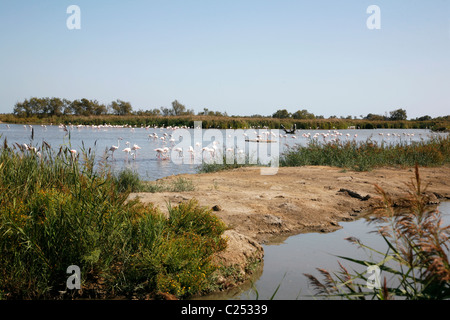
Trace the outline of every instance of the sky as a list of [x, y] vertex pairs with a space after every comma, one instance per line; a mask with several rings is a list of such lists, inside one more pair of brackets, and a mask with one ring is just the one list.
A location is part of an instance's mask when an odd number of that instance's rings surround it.
[[[117, 99], [129, 101], [135, 111], [171, 106], [172, 101], [177, 100], [197, 113], [205, 108], [233, 115], [270, 115], [281, 108], [292, 112], [305, 109], [317, 115], [332, 116], [365, 116], [369, 113], [382, 114], [401, 108], [406, 110], [409, 119], [425, 115], [435, 117], [450, 114], [450, 0], [370, 0], [319, 0], [311, 1], [289, 0], [74, 0], [0, 0], [0, 113], [12, 113], [15, 103], [31, 97], [57, 97], [72, 100], [86, 98], [108, 104]], [[73, 12], [66, 13], [70, 4], [80, 7], [80, 29], [68, 29], [67, 20], [72, 23]], [[366, 9], [375, 4], [380, 10], [379, 19]], [[367, 20], [379, 23], [379, 29], [368, 29]]]

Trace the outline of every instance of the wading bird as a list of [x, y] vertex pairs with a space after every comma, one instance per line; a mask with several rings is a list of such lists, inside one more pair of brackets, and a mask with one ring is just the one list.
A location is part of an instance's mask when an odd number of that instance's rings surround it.
[[110, 147], [109, 151], [113, 152], [112, 153], [112, 157], [114, 158], [114, 153], [120, 146], [120, 140], [122, 140], [122, 138], [118, 138], [118, 142], [117, 146], [113, 145]]

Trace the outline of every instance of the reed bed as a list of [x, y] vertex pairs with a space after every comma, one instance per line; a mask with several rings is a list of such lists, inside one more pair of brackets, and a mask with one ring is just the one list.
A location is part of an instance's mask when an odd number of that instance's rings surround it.
[[404, 140], [394, 144], [390, 143], [373, 141], [369, 139], [359, 142], [352, 140], [338, 140], [324, 143], [318, 139], [311, 138], [306, 147], [297, 145], [283, 154], [280, 159], [280, 166], [303, 166], [308, 165], [327, 166], [331, 166], [362, 171], [366, 171], [376, 167], [387, 166], [398, 166], [413, 167], [416, 163], [420, 166], [438, 166], [445, 165], [450, 163], [450, 135], [434, 137], [429, 141], [409, 142]]
[[[219, 267], [212, 263], [212, 256], [226, 247], [226, 242], [221, 236], [226, 226], [208, 210], [192, 201], [170, 208], [168, 218], [151, 205], [144, 205], [137, 200], [127, 201], [133, 182], [120, 182], [120, 176], [113, 175], [105, 164], [95, 164], [95, 155], [88, 149], [74, 155], [66, 145], [55, 151], [45, 142], [40, 146], [9, 145], [5, 138], [0, 151], [0, 299], [109, 298], [113, 297], [136, 298], [157, 298], [163, 295], [179, 298], [184, 298], [207, 291], [212, 281], [213, 274]], [[71, 290], [67, 288], [67, 267], [77, 265], [81, 271], [81, 290]]]

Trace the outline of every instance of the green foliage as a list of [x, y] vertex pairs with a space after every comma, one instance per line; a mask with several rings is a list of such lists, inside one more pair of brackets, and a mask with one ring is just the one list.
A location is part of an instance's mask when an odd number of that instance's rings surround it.
[[450, 136], [433, 138], [429, 141], [424, 141], [408, 143], [404, 142], [397, 144], [378, 143], [370, 140], [358, 142], [354, 141], [338, 141], [323, 143], [316, 139], [311, 139], [307, 146], [297, 146], [290, 149], [281, 156], [280, 162], [280, 166], [293, 166], [316, 165], [332, 166], [353, 169], [361, 171], [366, 171], [378, 166], [413, 166], [417, 163], [421, 166], [437, 166], [450, 163]]
[[[39, 148], [26, 148], [19, 145], [9, 146], [5, 140], [0, 151], [0, 293], [2, 299], [45, 299], [78, 297], [87, 298], [103, 298], [121, 296], [142, 298], [147, 295], [153, 296], [161, 290], [182, 298], [207, 290], [212, 279], [211, 275], [218, 267], [210, 261], [214, 253], [224, 249], [226, 244], [221, 236], [225, 226], [210, 211], [199, 207], [195, 200], [170, 209], [171, 213], [168, 219], [151, 205], [145, 205], [137, 200], [127, 200], [130, 191], [140, 188], [140, 182], [132, 172], [126, 172], [115, 176], [111, 174], [108, 168], [94, 165], [94, 155], [84, 151], [74, 157], [66, 147], [62, 147], [57, 154], [44, 142]], [[67, 269], [72, 264], [81, 268], [81, 292], [66, 289]]]
[[115, 177], [116, 181], [116, 185], [120, 193], [121, 192], [137, 192], [141, 191], [141, 182], [138, 174], [130, 169], [125, 169], [120, 171], [118, 175]]
[[289, 118], [293, 115], [285, 109], [280, 109], [282, 110], [278, 110], [271, 116], [274, 118], [278, 118], [282, 119], [285, 118]]
[[402, 109], [398, 109], [390, 112], [390, 117], [389, 119], [394, 121], [405, 120], [407, 119], [407, 115], [406, 110]]

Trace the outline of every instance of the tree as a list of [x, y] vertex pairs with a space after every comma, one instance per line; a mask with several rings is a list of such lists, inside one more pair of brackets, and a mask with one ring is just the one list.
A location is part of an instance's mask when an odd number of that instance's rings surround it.
[[59, 98], [51, 98], [48, 102], [48, 112], [50, 116], [59, 116], [63, 114], [64, 105], [65, 105], [63, 101]]
[[290, 113], [285, 109], [281, 109], [283, 110], [278, 110], [271, 116], [274, 118], [289, 118], [291, 117], [291, 113]]
[[364, 118], [368, 120], [374, 121], [378, 120], [378, 121], [382, 120], [386, 120], [387, 118], [385, 116], [373, 114], [371, 113], [370, 113]]
[[424, 115], [426, 116], [423, 116], [415, 119], [418, 121], [427, 121], [432, 120], [432, 117], [428, 115]]
[[111, 108], [114, 114], [119, 115], [126, 115], [131, 114], [132, 110], [132, 106], [131, 106], [130, 102], [126, 102], [119, 99], [115, 100], [117, 101], [113, 101], [110, 105], [110, 109]]
[[170, 109], [166, 107], [161, 107], [160, 109], [163, 116], [169, 116], [173, 115], [173, 110]]
[[94, 115], [103, 115], [107, 114], [107, 107], [103, 104], [99, 104], [98, 102], [93, 105], [93, 109], [92, 111]]
[[172, 109], [173, 115], [177, 116], [182, 115], [186, 113], [186, 107], [182, 104], [176, 100], [172, 102]]
[[390, 118], [388, 119], [395, 121], [404, 120], [408, 119], [407, 118], [406, 110], [402, 109], [398, 109], [390, 112]]
[[292, 114], [292, 117], [295, 119], [315, 119], [315, 115], [309, 112], [305, 109], [301, 110], [299, 110]]
[[14, 107], [13, 112], [16, 116], [21, 117], [27, 117], [31, 115], [31, 113], [27, 106], [25, 102], [26, 100], [23, 102], [17, 102]]

